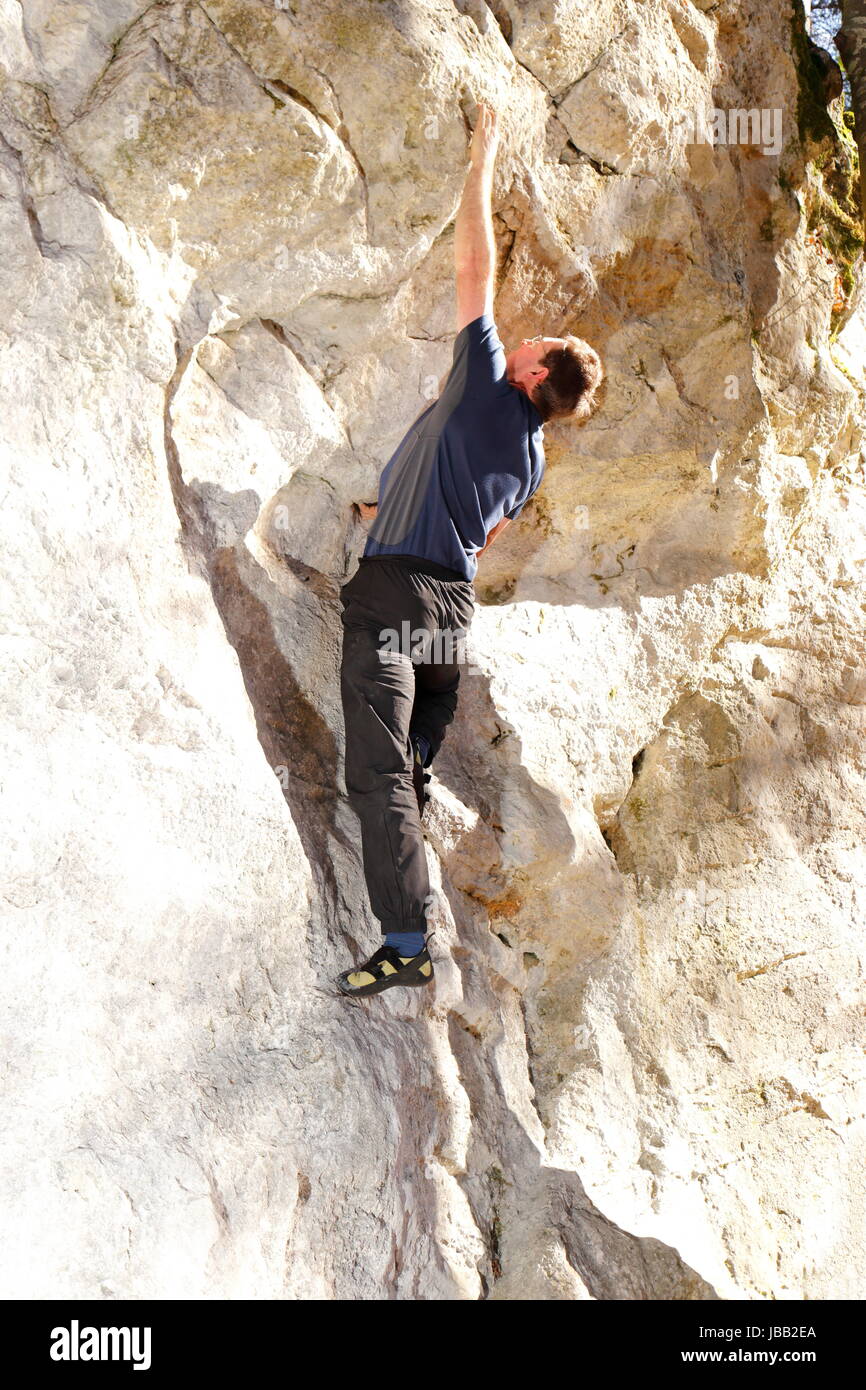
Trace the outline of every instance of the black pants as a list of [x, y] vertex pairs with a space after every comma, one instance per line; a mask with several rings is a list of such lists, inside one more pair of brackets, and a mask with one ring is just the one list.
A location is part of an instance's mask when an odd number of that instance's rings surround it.
[[475, 613], [473, 584], [432, 561], [403, 557], [362, 557], [356, 574], [340, 589], [343, 631], [341, 693], [345, 730], [345, 781], [349, 799], [360, 820], [363, 864], [372, 911], [385, 931], [426, 931], [425, 911], [430, 891], [419, 809], [413, 783], [410, 732], [423, 734], [431, 745], [427, 765], [436, 756], [456, 709], [461, 664], [465, 657], [462, 640]]

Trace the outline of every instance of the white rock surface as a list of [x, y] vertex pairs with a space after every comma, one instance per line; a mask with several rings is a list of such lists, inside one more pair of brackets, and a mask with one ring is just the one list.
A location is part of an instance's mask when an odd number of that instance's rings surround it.
[[[810, 1299], [863, 1296], [864, 1250], [864, 626], [864, 311], [845, 205], [851, 145], [810, 107], [796, 23], [760, 0], [564, 3], [332, 0], [95, 0], [89, 6], [0, 0], [0, 190], [4, 596], [2, 1296], [19, 1298]], [[473, 668], [436, 770], [428, 836], [439, 954], [435, 999], [342, 1000], [332, 976], [377, 942], [342, 774], [337, 587], [354, 569], [365, 535], [354, 504], [374, 498], [379, 470], [450, 364], [453, 331], [452, 234], [475, 98], [495, 102], [504, 128], [494, 197], [501, 262], [495, 314], [506, 345], [527, 333], [577, 331], [602, 351], [608, 375], [601, 409], [583, 429], [548, 425], [545, 485], [480, 565]], [[783, 148], [684, 142], [689, 117], [718, 106], [781, 111]]]

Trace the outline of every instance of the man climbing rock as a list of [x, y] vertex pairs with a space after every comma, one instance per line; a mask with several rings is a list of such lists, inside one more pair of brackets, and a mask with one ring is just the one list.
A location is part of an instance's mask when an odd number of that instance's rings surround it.
[[422, 986], [433, 982], [433, 965], [426, 947], [426, 912], [430, 891], [421, 820], [427, 796], [423, 786], [456, 708], [463, 640], [473, 616], [476, 560], [537, 490], [544, 473], [543, 424], [555, 416], [586, 417], [603, 372], [595, 350], [573, 336], [528, 338], [506, 356], [492, 317], [496, 254], [490, 205], [498, 134], [496, 113], [480, 103], [470, 148], [470, 165], [455, 226], [457, 329], [452, 366], [441, 395], [411, 426], [381, 474], [375, 516], [357, 572], [341, 589], [343, 635], [341, 693], [345, 727], [345, 781], [350, 802], [359, 817], [364, 870], [372, 911], [381, 923], [385, 943], [369, 959], [337, 977], [343, 994], [366, 996], [397, 985]]

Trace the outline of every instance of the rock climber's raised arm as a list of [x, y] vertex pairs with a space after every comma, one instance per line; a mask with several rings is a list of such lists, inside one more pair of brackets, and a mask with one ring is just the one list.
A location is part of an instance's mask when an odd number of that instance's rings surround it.
[[496, 252], [491, 212], [491, 201], [494, 165], [499, 136], [496, 113], [480, 102], [470, 149], [471, 166], [466, 178], [462, 198], [455, 225], [455, 256], [457, 307], [457, 332], [483, 314], [492, 312]]

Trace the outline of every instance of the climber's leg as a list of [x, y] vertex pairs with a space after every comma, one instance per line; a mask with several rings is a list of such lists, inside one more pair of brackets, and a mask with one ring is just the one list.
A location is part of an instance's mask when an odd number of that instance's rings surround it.
[[362, 567], [341, 592], [343, 633], [341, 691], [346, 741], [345, 780], [350, 803], [360, 819], [364, 871], [372, 910], [385, 932], [425, 932], [425, 911], [430, 889], [421, 825], [411, 769], [409, 727], [415, 692], [415, 677], [410, 655], [398, 651], [396, 661], [382, 633], [398, 631], [405, 617], [416, 627], [431, 620], [422, 585], [406, 582], [394, 567], [380, 562]]
[[441, 623], [440, 640], [432, 644], [429, 658], [415, 663], [416, 690], [410, 725], [411, 732], [423, 735], [429, 745], [429, 752], [423, 764], [428, 767], [439, 752], [448, 725], [452, 722], [456, 711], [461, 673], [465, 651], [463, 641], [468, 631], [474, 612], [474, 592], [469, 581], [439, 581], [437, 593]]
[[457, 705], [460, 676], [460, 666], [455, 663], [437, 665], [437, 663], [417, 663], [415, 670], [415, 696], [411, 720], [411, 732], [423, 735], [429, 745], [429, 753], [423, 764], [429, 766], [438, 752], [444, 739], [446, 728], [453, 720]]

